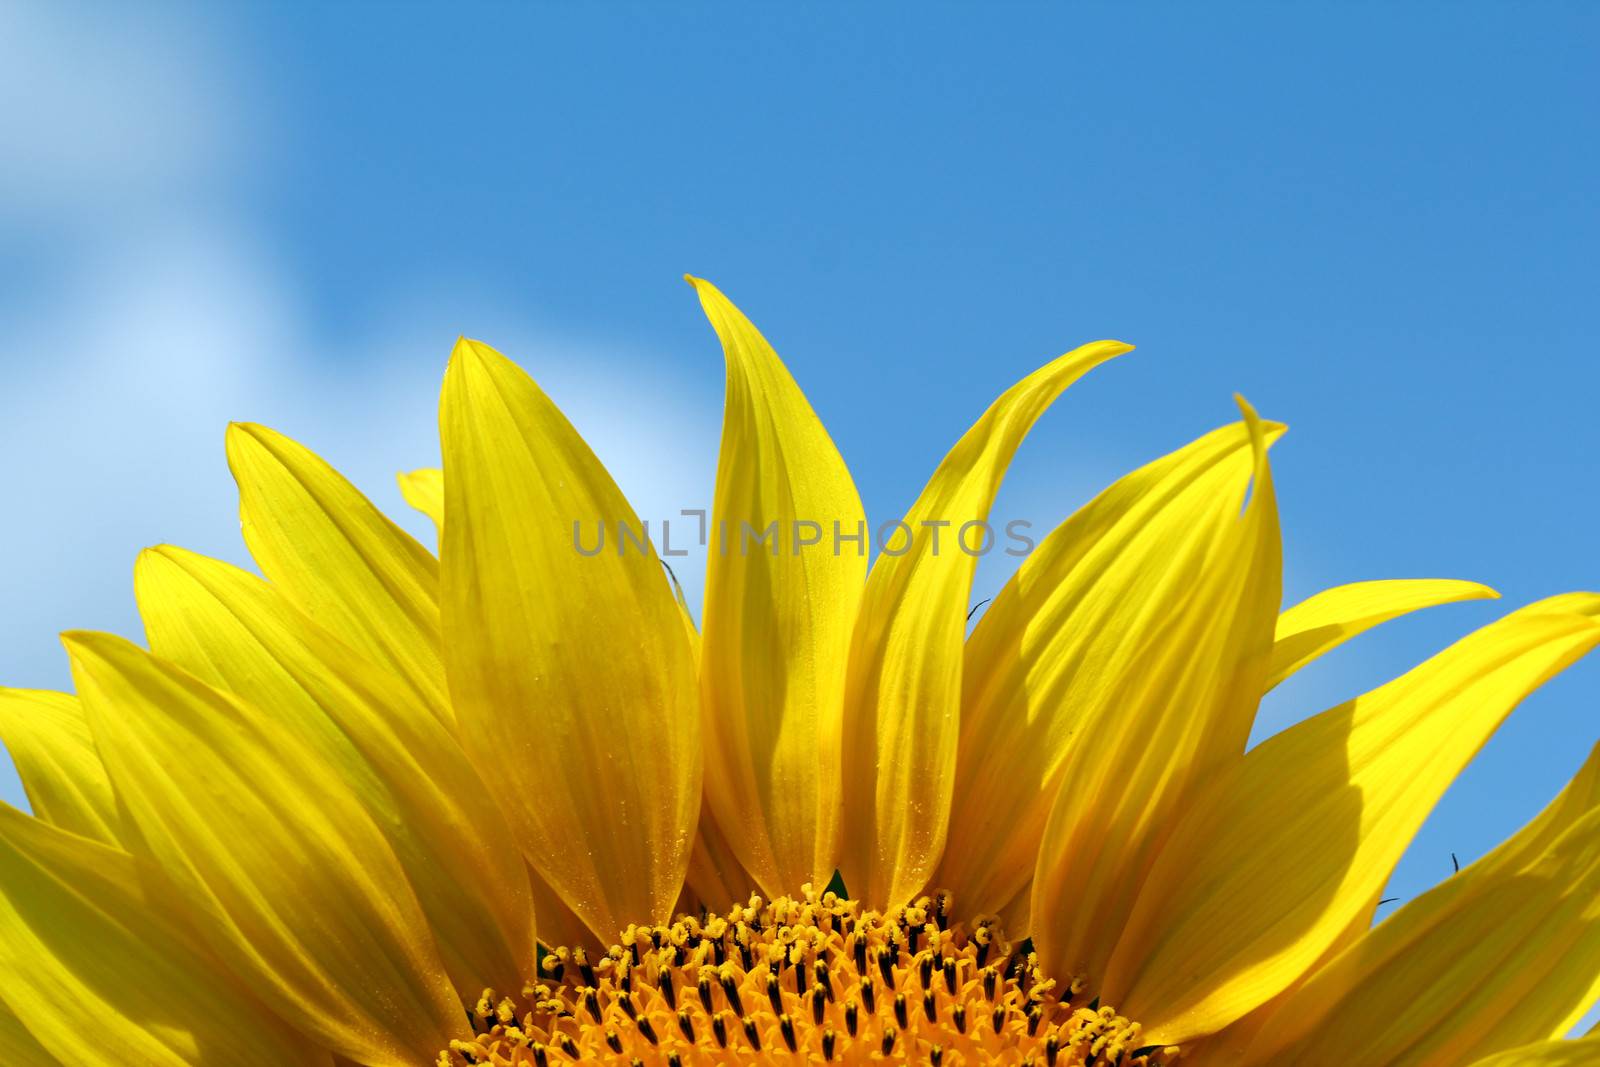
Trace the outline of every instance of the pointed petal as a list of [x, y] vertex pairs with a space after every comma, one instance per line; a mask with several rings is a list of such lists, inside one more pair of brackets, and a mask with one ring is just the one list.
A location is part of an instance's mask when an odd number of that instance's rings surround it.
[[1274, 687], [1300, 668], [1348, 640], [1384, 622], [1423, 608], [1467, 600], [1498, 598], [1499, 594], [1485, 585], [1467, 581], [1440, 579], [1384, 580], [1353, 583], [1326, 589], [1284, 611], [1279, 617], [1267, 685]]
[[534, 975], [533, 906], [522, 859], [480, 777], [454, 738], [406, 687], [306, 618], [264, 581], [227, 564], [168, 546], [141, 554], [134, 582], [153, 651], [211, 685], [232, 693], [268, 720], [261, 729], [291, 729], [319, 755], [320, 773], [346, 784], [387, 837], [415, 889], [458, 994], [472, 1004], [485, 986], [515, 990]]
[[999, 912], [1028, 889], [1046, 820], [1072, 746], [1110, 729], [1109, 722], [1138, 714], [1128, 703], [1129, 691], [1143, 681], [1175, 617], [1187, 612], [1209, 623], [1214, 604], [1193, 602], [1192, 593], [1220, 538], [1228, 535], [1255, 468], [1248, 427], [1241, 423], [1221, 428], [1116, 482], [1045, 539], [998, 595], [966, 644], [959, 753], [949, 840], [935, 883], [951, 892], [966, 914]]
[[264, 718], [174, 667], [109, 634], [65, 634], [75, 679], [108, 772], [144, 843], [187, 906], [193, 925], [220, 959], [265, 1002], [334, 1052], [377, 1067], [430, 1061], [464, 1029], [465, 1017], [444, 973], [422, 913], [395, 857], [377, 827], [341, 784], [302, 773], [317, 764], [316, 753], [287, 730], [267, 730]]
[[35, 1043], [31, 1053], [14, 1025], [0, 1019], [0, 1051], [9, 1065], [51, 1061], [44, 1050], [64, 1064], [104, 1067], [231, 1064], [277, 1067], [284, 1064], [330, 1064], [328, 1053], [318, 1051], [254, 1000], [177, 926], [145, 888], [149, 878], [128, 854], [59, 829], [0, 804], [0, 969], [5, 975], [0, 997]]
[[840, 868], [847, 886], [871, 907], [890, 907], [905, 903], [926, 885], [944, 850], [955, 768], [965, 624], [976, 554], [958, 545], [984, 546], [983, 524], [1011, 457], [1035, 421], [1066, 388], [1094, 367], [1132, 349], [1118, 342], [1104, 341], [1083, 346], [1057, 359], [1004, 392], [946, 456], [898, 529], [886, 525], [853, 633], [845, 706], [844, 763], [845, 812]]
[[1285, 990], [1315, 962], [1381, 888], [1410, 839], [1446, 787], [1523, 697], [1600, 642], [1600, 625], [1580, 615], [1516, 613], [1467, 637], [1390, 684], [1298, 724], [1258, 745], [1239, 763], [1221, 770], [1176, 827], [1153, 867], [1108, 973], [1106, 995], [1121, 1010], [1143, 1021], [1153, 1043], [1178, 1043], [1216, 1031]]
[[233, 424], [227, 435], [228, 461], [240, 488], [242, 528], [249, 550], [266, 577], [317, 622], [351, 646], [402, 677], [443, 724], [452, 726], [439, 652], [438, 563], [428, 551], [386, 517], [334, 469], [303, 446], [267, 428], [252, 424]]
[[727, 363], [726, 403], [711, 528], [716, 534], [709, 552], [700, 687], [708, 762], [720, 772], [706, 778], [706, 798], [732, 849], [770, 897], [794, 891], [808, 881], [824, 885], [836, 866], [841, 795], [840, 766], [842, 707], [851, 633], [866, 574], [866, 551], [832, 551], [834, 524], [850, 535], [864, 526], [865, 516], [849, 472], [825, 429], [775, 351], [737, 308], [710, 283], [691, 278], [708, 318], [721, 339]]
[[447, 499], [442, 560], [442, 595], [450, 687], [465, 747], [495, 790], [528, 859], [606, 944], [629, 922], [666, 922], [682, 885], [700, 804], [701, 750], [695, 668], [683, 620], [654, 552], [623, 546], [586, 556], [575, 542], [575, 525], [641, 530], [637, 517], [589, 448], [527, 374], [487, 346], [462, 340], [451, 358], [441, 408]]
[[[1534, 820], [1492, 853], [1406, 905], [1315, 974], [1277, 1007], [1245, 1057], [1245, 1063], [1346, 1064], [1458, 1064], [1488, 1053], [1567, 1034], [1600, 994], [1600, 750], [1599, 746], [1570, 785]], [[1359, 1054], [1339, 1050], [1339, 1035], [1363, 1034]]]
[[1472, 1062], [1471, 1067], [1595, 1067], [1600, 1064], [1600, 1037], [1586, 1037], [1578, 1040], [1555, 1040], [1532, 1043]]
[[1510, 617], [1550, 614], [1577, 614], [1592, 619], [1600, 620], [1600, 593], [1588, 592], [1571, 592], [1546, 598], [1527, 605], [1514, 611]]
[[[1157, 849], [1196, 791], [1242, 755], [1262, 688], [1280, 596], [1281, 561], [1276, 503], [1267, 455], [1268, 427], [1241, 401], [1251, 439], [1253, 476], [1249, 502], [1242, 510], [1244, 488], [1237, 480], [1224, 491], [1221, 509], [1208, 507], [1210, 550], [1180, 552], [1183, 572], [1163, 578], [1187, 587], [1187, 595], [1161, 600], [1168, 615], [1154, 619], [1138, 667], [1111, 678], [1095, 698], [1099, 713], [1066, 751], [1058, 790], [1044, 830], [1031, 891], [1031, 930], [1042, 961], [1052, 974], [1082, 976], [1098, 986]], [[1144, 611], [1147, 589], [1129, 593], [1127, 611]], [[1101, 678], [1076, 678], [1078, 686], [1097, 686]], [[1151, 581], [1148, 573], [1129, 579], [1140, 584]]]
[[[442, 469], [420, 469], [398, 476], [402, 492], [410, 505], [432, 518], [442, 538], [443, 524], [443, 502], [444, 486]], [[663, 562], [663, 567], [671, 584], [675, 600], [679, 607], [694, 656], [698, 662], [700, 637], [688, 605], [683, 588], [671, 566]]]
[[101, 761], [80, 702], [73, 695], [44, 691], [0, 689], [0, 735], [11, 755], [34, 814], [45, 821], [69, 831], [108, 844], [118, 844], [122, 824], [113, 790]]
[[[556, 946], [603, 948], [595, 936], [532, 865], [526, 867], [529, 888], [538, 920], [539, 936], [545, 944]], [[399, 476], [402, 492], [410, 504], [433, 519], [443, 541], [444, 495], [443, 471], [435, 469], [422, 469]], [[698, 659], [700, 640], [681, 585], [671, 567], [664, 564], [693, 654]], [[702, 882], [710, 869], [704, 859], [699, 866]], [[689, 877], [692, 882], [696, 876], [696, 860], [691, 860]], [[702, 827], [710, 817], [702, 807]], [[697, 842], [695, 856], [701, 855], [702, 848]]]
[[430, 518], [441, 537], [444, 523], [444, 487], [442, 470], [425, 468], [397, 475], [397, 480], [403, 497], [410, 506]]

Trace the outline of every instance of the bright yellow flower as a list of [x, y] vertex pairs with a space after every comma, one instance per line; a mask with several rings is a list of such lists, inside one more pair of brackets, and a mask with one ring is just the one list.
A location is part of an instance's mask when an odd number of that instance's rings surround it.
[[966, 637], [974, 555], [1004, 470], [1032, 423], [1070, 383], [1128, 346], [1100, 341], [1060, 357], [1003, 394], [948, 454], [868, 573], [862, 505], [838, 451], [774, 351], [717, 289], [693, 282], [728, 357], [726, 412], [710, 532], [702, 633], [650, 550], [585, 547], [584, 530], [639, 530], [639, 519], [580, 437], [524, 372], [484, 345], [462, 340], [447, 370], [441, 416], [444, 469], [403, 476], [405, 496], [440, 524], [437, 559], [298, 443], [255, 425], [228, 433], [246, 541], [265, 578], [168, 546], [141, 555], [135, 581], [150, 651], [101, 633], [66, 635], [78, 694], [0, 693], [0, 723], [35, 812], [0, 811], [0, 1060], [20, 1065], [551, 1064], [583, 1057], [661, 1064], [892, 1060], [939, 1063], [1412, 1065], [1595, 1063], [1596, 1039], [1562, 1040], [1600, 993], [1600, 754], [1543, 813], [1498, 849], [1373, 927], [1378, 896], [1408, 841], [1451, 781], [1522, 697], [1600, 642], [1600, 595], [1571, 593], [1510, 613], [1386, 685], [1245, 749], [1261, 694], [1345, 639], [1409, 610], [1495, 594], [1459, 580], [1381, 581], [1334, 588], [1280, 614], [1280, 544], [1267, 448], [1283, 429], [1252, 412], [1120, 480], [1042, 541]]

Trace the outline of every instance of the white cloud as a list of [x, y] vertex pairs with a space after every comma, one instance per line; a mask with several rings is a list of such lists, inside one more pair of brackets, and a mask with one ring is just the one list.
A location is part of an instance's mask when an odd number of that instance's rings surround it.
[[[260, 115], [245, 115], [234, 72], [225, 77], [216, 48], [199, 27], [176, 17], [177, 11], [139, 6], [16, 3], [0, 7], [0, 143], [7, 145], [0, 158], [0, 212], [41, 225], [83, 232], [139, 219], [150, 205], [194, 196], [236, 170], [264, 142], [267, 126]], [[248, 120], [252, 136], [246, 140], [236, 132]]]
[[[102, 628], [138, 636], [128, 574], [138, 548], [167, 540], [243, 563], [234, 492], [222, 454], [225, 422], [246, 418], [275, 425], [322, 453], [396, 515], [403, 512], [392, 475], [401, 468], [437, 462], [435, 407], [439, 378], [459, 323], [447, 323], [415, 295], [341, 352], [342, 371], [304, 355], [322, 350], [279, 272], [238, 232], [200, 227], [117, 249], [0, 339], [10, 353], [26, 353], [25, 368], [0, 400], [0, 452], [10, 521], [0, 534], [0, 585], [7, 591], [0, 629], [0, 684], [59, 687], [68, 681], [55, 633], [71, 627]], [[716, 414], [674, 388], [644, 355], [593, 351], [593, 345], [549, 336], [531, 323], [493, 341], [534, 370], [609, 467], [642, 515], [657, 516], [709, 499]], [[694, 593], [704, 568], [688, 560], [679, 572]], [[401, 517], [413, 532], [428, 539], [425, 519]]]
[[[240, 163], [265, 140], [266, 119], [239, 109], [238, 66], [219, 63], [217, 45], [194, 27], [103, 6], [92, 11], [6, 5], [0, 16], [0, 232], [24, 233], [51, 250], [54, 271], [19, 263], [27, 294], [0, 304], [0, 488], [7, 518], [0, 529], [0, 685], [63, 688], [70, 682], [57, 632], [92, 627], [139, 637], [130, 570], [140, 547], [168, 541], [245, 564], [233, 487], [222, 452], [225, 423], [242, 418], [271, 424], [319, 451], [425, 541], [433, 539], [427, 522], [404, 509], [393, 480], [396, 470], [437, 462], [436, 405], [439, 380], [455, 335], [498, 324], [489, 341], [529, 367], [579, 427], [645, 515], [708, 499], [715, 444], [716, 413], [672, 385], [649, 356], [558, 334], [518, 309], [492, 308], [437, 286], [391, 296], [386, 312], [335, 344], [317, 332], [291, 276], [263, 250], [242, 210], [229, 205]], [[0, 797], [20, 803], [18, 783], [0, 756]], [[685, 580], [696, 591], [703, 568], [690, 567]]]

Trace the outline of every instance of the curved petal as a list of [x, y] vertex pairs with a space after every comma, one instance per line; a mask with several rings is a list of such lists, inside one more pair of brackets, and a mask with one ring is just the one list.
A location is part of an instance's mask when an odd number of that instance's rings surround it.
[[46, 691], [0, 689], [0, 735], [11, 755], [34, 814], [42, 820], [82, 836], [115, 846], [120, 839], [122, 823], [114, 792], [99, 755], [79, 700], [71, 695]]
[[60, 1061], [50, 1055], [0, 997], [0, 1061], [13, 1067], [59, 1067]]
[[0, 1019], [0, 1050], [7, 1064], [55, 1063], [101, 1067], [231, 1064], [271, 1067], [287, 1064], [331, 1064], [328, 1052], [317, 1050], [254, 1000], [174, 923], [145, 888], [146, 879], [129, 854], [53, 827], [0, 804], [0, 971], [0, 1016], [15, 1013], [14, 1020]]
[[430, 518], [441, 537], [444, 523], [444, 487], [442, 470], [425, 468], [397, 475], [398, 485], [405, 500], [413, 508]]
[[695, 669], [682, 617], [653, 552], [625, 546], [586, 556], [574, 538], [576, 524], [640, 531], [637, 517], [592, 452], [538, 387], [515, 365], [484, 345], [462, 340], [451, 358], [441, 408], [447, 512], [442, 555], [442, 595], [449, 680], [464, 746], [495, 791], [528, 859], [606, 944], [629, 922], [666, 922], [683, 883], [700, 803], [702, 757]]
[[[1213, 524], [1208, 552], [1181, 552], [1180, 595], [1158, 603], [1165, 611], [1144, 635], [1140, 666], [1103, 681], [1113, 686], [1096, 694], [1099, 713], [1066, 751], [1058, 790], [1044, 830], [1031, 893], [1031, 932], [1047, 972], [1061, 977], [1082, 976], [1106, 994], [1107, 963], [1143, 885], [1152, 858], [1197, 790], [1242, 755], [1262, 688], [1280, 596], [1281, 561], [1276, 503], [1267, 455], [1268, 428], [1241, 399], [1252, 444], [1253, 487], [1241, 513], [1246, 487], [1236, 480], [1206, 514]], [[1130, 611], [1142, 610], [1142, 590], [1130, 596]], [[1088, 677], [1074, 680], [1083, 687], [1101, 685], [1103, 679]]]
[[[714, 912], [721, 912], [734, 902], [747, 900], [751, 894], [759, 891], [759, 886], [740, 860], [713, 815], [710, 804], [703, 800], [699, 812], [696, 832], [685, 877], [685, 883], [673, 914], [692, 914], [703, 906]], [[681, 585], [672, 569], [665, 565], [693, 657], [698, 667], [701, 654], [701, 640]], [[715, 760], [704, 768], [703, 795], [712, 792], [711, 782], [715, 776], [727, 773]]]
[[[853, 634], [845, 702], [844, 763], [844, 824], [840, 870], [852, 893], [874, 908], [903, 904], [924, 887], [944, 853], [958, 742], [962, 662], [971, 579], [976, 562], [972, 523], [983, 524], [1009, 462], [1034, 422], [1067, 387], [1098, 365], [1132, 349], [1121, 342], [1100, 341], [1065, 354], [1004, 392], [947, 454], [897, 530], [887, 526], [868, 580]], [[976, 544], [986, 544], [980, 527]]]
[[[1047, 537], [997, 596], [966, 644], [960, 738], [949, 840], [934, 884], [950, 891], [965, 914], [1015, 912], [1010, 903], [1028, 891], [1047, 816], [1072, 745], [1113, 728], [1114, 720], [1138, 714], [1126, 701], [1130, 687], [1143, 680], [1161, 642], [1172, 635], [1172, 619], [1187, 611], [1209, 624], [1215, 605], [1195, 602], [1191, 593], [1238, 510], [1254, 469], [1249, 428], [1242, 423], [1221, 428], [1116, 482]], [[1019, 914], [1014, 930], [1032, 929]]]
[[265, 576], [307, 614], [346, 643], [400, 675], [446, 727], [454, 724], [447, 699], [439, 648], [438, 561], [383, 514], [335, 470], [309, 450], [275, 431], [253, 424], [233, 424], [227, 435], [228, 460], [240, 490], [242, 531], [250, 551]]
[[[598, 951], [604, 947], [582, 921], [536, 869], [525, 861], [524, 867], [538, 925], [539, 938], [547, 945], [574, 947], [582, 945]], [[421, 469], [399, 477], [402, 491], [411, 505], [427, 514], [433, 520], [442, 540], [444, 523], [444, 486], [442, 469]], [[699, 638], [676, 576], [667, 568], [692, 649], [698, 649]]]
[[1236, 1020], [1185, 1052], [1183, 1060], [1185, 1067], [1240, 1067], [1244, 1051], [1269, 1021], [1279, 1004], [1289, 999], [1306, 979], [1368, 933], [1372, 926], [1381, 896], [1374, 894], [1372, 900], [1358, 912], [1305, 974], [1277, 996]]
[[[1381, 1065], [1398, 1062], [1444, 1067], [1528, 1042], [1560, 1037], [1569, 1032], [1600, 994], [1600, 750], [1598, 746], [1572, 783], [1537, 818], [1487, 856], [1411, 902], [1368, 933], [1279, 1004], [1240, 1064]], [[1340, 1035], [1362, 1034], [1359, 1049], [1341, 1048]]]
[[1515, 616], [1543, 614], [1553, 614], [1573, 613], [1600, 620], [1600, 593], [1581, 591], [1576, 591], [1549, 597], [1525, 606], [1511, 613]]
[[1289, 728], [1252, 749], [1242, 761], [1221, 770], [1183, 818], [1157, 858], [1108, 972], [1106, 994], [1119, 1010], [1143, 1021], [1153, 1043], [1180, 1043], [1218, 1030], [1290, 987], [1373, 899], [1432, 805], [1505, 717], [1527, 694], [1600, 642], [1600, 624], [1577, 614], [1514, 614], [1463, 639], [1395, 681]]
[[824, 885], [835, 869], [841, 805], [840, 761], [844, 689], [851, 633], [867, 569], [865, 550], [834, 551], [834, 529], [855, 534], [866, 520], [851, 476], [831, 439], [777, 354], [741, 312], [708, 282], [690, 278], [722, 343], [727, 363], [726, 402], [711, 529], [701, 661], [701, 691], [708, 764], [718, 770], [706, 778], [706, 799], [731, 848], [769, 897], [797, 891], [806, 881]]
[[1287, 609], [1279, 616], [1267, 683], [1270, 690], [1303, 666], [1354, 637], [1382, 623], [1423, 608], [1467, 600], [1499, 598], [1496, 591], [1479, 583], [1445, 579], [1396, 579], [1353, 583], [1326, 589]]
[[534, 974], [535, 943], [532, 901], [521, 853], [504, 827], [502, 816], [456, 740], [405, 687], [305, 617], [264, 581], [227, 564], [168, 546], [141, 554], [134, 581], [153, 651], [278, 723], [321, 724], [337, 728], [302, 731], [331, 777], [345, 782], [383, 830], [416, 891], [458, 994], [471, 1005], [486, 986], [515, 991]]
[[1590, 1036], [1574, 1040], [1555, 1040], [1532, 1043], [1472, 1062], [1471, 1067], [1593, 1067], [1600, 1062], [1600, 1037]]
[[364, 1064], [392, 1067], [430, 1061], [465, 1029], [466, 1019], [435, 950], [433, 938], [402, 870], [377, 826], [342, 785], [303, 773], [319, 763], [313, 748], [182, 671], [109, 634], [72, 633], [64, 636], [77, 686], [109, 774], [144, 843], [181, 896], [191, 922], [217, 956], [262, 1000], [333, 1051]]

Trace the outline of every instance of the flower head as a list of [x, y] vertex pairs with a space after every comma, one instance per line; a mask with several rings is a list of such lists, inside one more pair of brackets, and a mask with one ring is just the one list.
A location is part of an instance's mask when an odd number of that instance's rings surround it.
[[726, 352], [728, 389], [699, 628], [627, 501], [577, 432], [524, 372], [487, 346], [463, 339], [451, 359], [440, 409], [444, 468], [402, 476], [406, 497], [439, 523], [438, 556], [412, 539], [310, 450], [258, 425], [228, 431], [245, 539], [265, 579], [172, 546], [142, 553], [135, 579], [149, 650], [101, 633], [66, 634], [77, 694], [0, 691], [0, 731], [22, 774], [34, 814], [0, 809], [0, 1048], [8, 1063], [539, 1065], [591, 1059], [652, 1064], [909, 1061], [949, 1064], [1489, 1064], [1590, 1062], [1594, 1040], [1561, 1041], [1600, 992], [1600, 755], [1535, 819], [1498, 849], [1373, 927], [1379, 895], [1408, 841], [1452, 780], [1523, 697], [1600, 642], [1600, 595], [1570, 593], [1511, 612], [1395, 680], [1246, 749], [1259, 698], [1307, 662], [1382, 621], [1435, 604], [1496, 595], [1470, 581], [1395, 580], [1336, 587], [1280, 613], [1280, 543], [1268, 449], [1283, 431], [1240, 400], [1243, 417], [1120, 479], [1038, 544], [968, 634], [972, 577], [1003, 473], [1034, 421], [1067, 387], [1129, 346], [1099, 341], [1059, 357], [1003, 394], [953, 447], [901, 522], [871, 532], [845, 462], [781, 360], [745, 317], [709, 283], [691, 279]]

